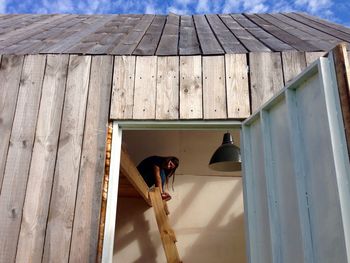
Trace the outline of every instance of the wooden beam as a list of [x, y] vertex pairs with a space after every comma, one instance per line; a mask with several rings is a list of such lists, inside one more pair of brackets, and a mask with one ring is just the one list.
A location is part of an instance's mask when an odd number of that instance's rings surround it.
[[121, 159], [120, 170], [123, 175], [128, 178], [131, 183], [144, 199], [149, 206], [153, 206], [152, 205], [149, 198], [148, 193], [149, 188], [142, 178], [137, 169], [135, 165], [128, 154], [123, 148], [121, 151]]
[[350, 155], [350, 67], [349, 62], [346, 45], [347, 44], [343, 43], [338, 45], [333, 49], [333, 53], [337, 78], [339, 94], [342, 113], [345, 130], [345, 134], [347, 142], [349, 157]]
[[173, 230], [170, 226], [164, 207], [163, 201], [161, 197], [160, 191], [157, 186], [155, 189], [149, 192], [150, 197], [153, 207], [155, 214], [158, 227], [163, 245], [166, 257], [168, 263], [177, 263], [181, 262], [179, 256], [175, 242], [177, 241]]

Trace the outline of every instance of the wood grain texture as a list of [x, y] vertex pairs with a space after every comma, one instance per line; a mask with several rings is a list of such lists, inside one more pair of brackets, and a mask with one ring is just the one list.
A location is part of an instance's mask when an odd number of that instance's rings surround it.
[[280, 40], [276, 38], [276, 37], [265, 31], [257, 25], [244, 16], [240, 14], [234, 14], [230, 16], [232, 16], [234, 20], [244, 28], [255, 37], [258, 39], [271, 49], [271, 50], [276, 51], [289, 50], [293, 50], [294, 48]]
[[23, 214], [16, 258], [16, 262], [40, 262], [42, 257], [46, 226], [48, 214], [54, 171], [56, 160], [57, 148], [65, 89], [69, 55], [49, 55], [47, 58], [47, 64], [43, 83], [41, 99], [34, 144], [24, 205], [23, 210]]
[[155, 119], [156, 92], [156, 85], [157, 63], [157, 57], [153, 56], [145, 57], [140, 57], [140, 56], [136, 58], [135, 88], [134, 91], [133, 115], [133, 119]]
[[199, 41], [201, 46], [202, 54], [206, 55], [209, 54], [223, 54], [224, 52], [220, 44], [216, 38], [209, 25], [207, 20], [206, 20], [205, 16], [198, 15], [194, 15], [193, 18], [194, 18], [195, 26]]
[[69, 262], [96, 262], [99, 222], [99, 217], [101, 205], [101, 198], [105, 160], [106, 140], [111, 87], [113, 58], [112, 56], [93, 56], [91, 64], [91, 69], [88, 100], [84, 133], [82, 152], [82, 156], [80, 166], [78, 190], [76, 200], [76, 206], [74, 216], [74, 221]]
[[202, 77], [202, 63], [201, 56], [181, 56], [180, 59], [180, 119], [203, 119], [203, 100]]
[[175, 234], [173, 230], [170, 225], [168, 218], [165, 211], [159, 188], [157, 187], [152, 191], [150, 193], [150, 197], [153, 207], [160, 235], [165, 253], [166, 257], [168, 263], [181, 263], [180, 258], [175, 244], [176, 240]]
[[0, 230], [1, 234], [0, 243], [0, 262], [14, 262], [22, 217], [22, 212], [26, 189], [29, 169], [31, 160], [36, 125], [41, 93], [42, 82], [45, 68], [46, 56], [38, 56], [32, 55], [25, 58], [24, 62], [15, 115], [10, 140], [1, 194], [0, 197]]
[[179, 119], [179, 58], [175, 56], [171, 57], [157, 57], [157, 80], [156, 103], [156, 119], [168, 120], [173, 119]]
[[122, 149], [121, 153], [120, 170], [122, 174], [126, 177], [145, 201], [148, 205], [152, 206], [151, 202], [149, 198], [149, 188], [138, 171], [134, 163], [128, 153], [123, 149]]
[[89, 77], [91, 60], [91, 56], [70, 56], [66, 89], [62, 120], [58, 145], [58, 149], [56, 165], [54, 175], [54, 179], [47, 226], [43, 258], [43, 262], [66, 262], [68, 261], [73, 223], [75, 202], [76, 196], [82, 147], [86, 107], [89, 82]]
[[157, 48], [156, 55], [162, 56], [178, 54], [178, 45], [180, 16], [170, 13], [167, 17], [166, 23]]
[[347, 51], [346, 44], [341, 44], [333, 49], [335, 66], [337, 78], [339, 95], [341, 104], [342, 115], [345, 129], [345, 134], [347, 142], [348, 153], [350, 157], [350, 69], [349, 58], [350, 56]]
[[142, 38], [144, 34], [152, 22], [154, 18], [154, 15], [144, 15], [141, 19], [136, 25], [128, 34], [111, 52], [111, 54], [122, 55], [128, 55], [132, 54], [132, 53]]
[[227, 118], [227, 107], [225, 81], [225, 65], [224, 56], [206, 56], [202, 58], [203, 64], [203, 107], [204, 119], [223, 119]]
[[250, 86], [252, 108], [252, 112], [254, 112], [265, 102], [269, 99], [279, 90], [284, 87], [283, 76], [281, 58], [280, 53], [249, 53], [250, 69], [250, 74], [251, 88]]
[[225, 54], [225, 61], [226, 84], [227, 100], [227, 106], [228, 118], [246, 118], [250, 116], [249, 86], [248, 79], [248, 71], [247, 56], [244, 54]]
[[306, 68], [306, 63], [305, 52], [287, 51], [286, 52], [282, 52], [282, 61], [283, 67], [284, 81], [286, 84], [290, 81], [300, 73], [301, 73], [304, 68]]
[[306, 33], [311, 37], [312, 36], [316, 38], [314, 39], [320, 40], [319, 45], [322, 43], [326, 43], [328, 44], [325, 48], [326, 51], [329, 50], [342, 40], [337, 38], [311, 27], [302, 23], [298, 22], [291, 18], [279, 13], [275, 13], [277, 14], [271, 14], [270, 16], [275, 18], [293, 27]]
[[192, 16], [181, 16], [180, 22], [180, 26], [179, 47], [179, 55], [194, 55], [201, 54], [201, 51], [194, 23]]
[[231, 32], [223, 23], [219, 17], [217, 16], [219, 15], [211, 14], [207, 14], [206, 17], [214, 33], [221, 45], [225, 51], [225, 53], [247, 53], [246, 49]]
[[[283, 30], [293, 36], [300, 39], [301, 41], [299, 42], [304, 42], [309, 44], [313, 47], [310, 51], [323, 50], [328, 50], [332, 48], [332, 44], [313, 35], [287, 23], [289, 21], [286, 21], [288, 18], [281, 16], [285, 19], [278, 19], [275, 17], [269, 14], [259, 14], [258, 16], [263, 19], [267, 21], [277, 27]], [[301, 49], [304, 50], [308, 50], [306, 49]]]
[[282, 13], [285, 15], [299, 22], [314, 28], [320, 31], [325, 33], [342, 40], [345, 41], [349, 42], [350, 40], [350, 34], [349, 34], [336, 30], [335, 29], [308, 19], [295, 13]]
[[134, 92], [135, 76], [135, 67], [136, 57], [132, 56], [115, 56], [114, 65], [113, 82], [111, 102], [110, 119], [132, 119], [133, 113]]
[[257, 51], [263, 52], [270, 51], [270, 49], [256, 38], [250, 33], [240, 25], [229, 15], [219, 15], [223, 22], [230, 30], [239, 40], [245, 47], [248, 51], [255, 52], [259, 52]]
[[148, 28], [140, 42], [137, 46], [135, 50], [133, 52], [134, 55], [154, 55], [158, 45], [166, 20], [166, 16], [162, 15], [156, 15], [151, 24]]
[[0, 140], [0, 194], [5, 169], [5, 165], [10, 141], [10, 137], [16, 106], [20, 81], [20, 79], [23, 63], [23, 56], [2, 56], [1, 60], [0, 73], [0, 135], [1, 133]]
[[307, 66], [308, 66], [314, 62], [314, 61], [323, 56], [327, 53], [325, 52], [306, 52], [305, 54], [306, 62]]
[[245, 14], [246, 18], [247, 17], [266, 31], [270, 33], [272, 35], [291, 46], [300, 51], [310, 51], [317, 50], [317, 48], [307, 41], [303, 41], [298, 37], [300, 36], [295, 36], [286, 31], [282, 30], [277, 26], [265, 20], [264, 19], [257, 15], [251, 14]]

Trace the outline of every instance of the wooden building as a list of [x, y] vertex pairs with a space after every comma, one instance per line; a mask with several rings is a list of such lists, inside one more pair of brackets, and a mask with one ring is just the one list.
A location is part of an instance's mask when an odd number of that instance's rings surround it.
[[[0, 262], [101, 262], [98, 246], [102, 247], [100, 226], [104, 226], [104, 212], [107, 196], [111, 207], [107, 212], [115, 209], [117, 198], [103, 186], [108, 183], [108, 170], [105, 177], [105, 164], [109, 170], [108, 123], [112, 121], [125, 127], [191, 127], [195, 128], [241, 126], [241, 122], [260, 110], [262, 105], [278, 93], [308, 66], [342, 42], [350, 43], [350, 29], [303, 13], [279, 13], [275, 14], [240, 14], [180, 16], [176, 15], [34, 15], [27, 14], [0, 15], [0, 254]], [[260, 212], [247, 205], [247, 255], [250, 262], [290, 262], [284, 259], [290, 251], [278, 244], [278, 230], [267, 228], [268, 236], [251, 236], [254, 229], [253, 215]], [[325, 191], [339, 192], [340, 197], [327, 204], [336, 207], [337, 229], [338, 236], [333, 241], [338, 243], [336, 262], [350, 261], [349, 202], [344, 203], [344, 198], [349, 197], [349, 169], [346, 176], [335, 179], [337, 185]], [[349, 75], [345, 46], [340, 46], [328, 55], [328, 60], [312, 66], [335, 62], [343, 115], [345, 128], [348, 146], [350, 142]], [[304, 262], [327, 262], [326, 253], [333, 255], [333, 247], [330, 243], [315, 244], [312, 234], [300, 237]], [[272, 195], [256, 190], [264, 196], [268, 195], [267, 208], [270, 213], [266, 222], [279, 222], [271, 210]], [[104, 247], [104, 263], [110, 260], [110, 248]], [[326, 239], [329, 232], [325, 232], [316, 238]], [[326, 211], [322, 210], [317, 216], [324, 216]], [[105, 240], [113, 248], [113, 240]], [[303, 231], [309, 228], [301, 223]], [[322, 221], [316, 230], [323, 228]], [[305, 217], [302, 222], [312, 222]], [[244, 128], [249, 129], [249, 121]], [[270, 240], [262, 244], [264, 238]]]

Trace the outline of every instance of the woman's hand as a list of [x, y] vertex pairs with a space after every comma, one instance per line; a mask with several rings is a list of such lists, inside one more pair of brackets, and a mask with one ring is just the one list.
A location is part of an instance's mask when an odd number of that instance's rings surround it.
[[171, 200], [171, 197], [169, 193], [165, 192], [164, 192], [160, 194], [162, 195], [161, 196], [163, 200], [167, 201]]

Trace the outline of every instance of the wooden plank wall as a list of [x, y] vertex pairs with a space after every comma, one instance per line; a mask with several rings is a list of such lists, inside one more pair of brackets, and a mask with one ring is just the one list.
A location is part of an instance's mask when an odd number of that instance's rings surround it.
[[145, 57], [54, 55], [1, 56], [0, 73], [0, 256], [0, 262], [95, 262], [97, 255], [98, 232], [104, 172], [105, 146], [108, 119], [169, 120], [214, 119], [243, 119], [249, 116], [252, 109], [256, 109], [274, 93], [321, 54], [289, 51], [272, 53], [229, 54], [215, 56]]

